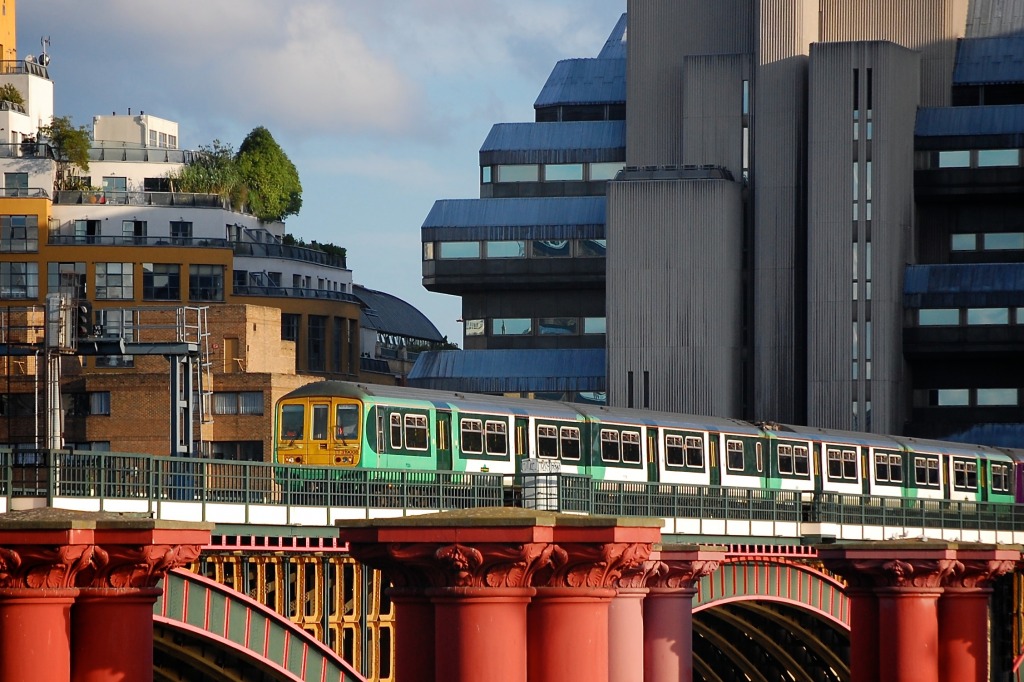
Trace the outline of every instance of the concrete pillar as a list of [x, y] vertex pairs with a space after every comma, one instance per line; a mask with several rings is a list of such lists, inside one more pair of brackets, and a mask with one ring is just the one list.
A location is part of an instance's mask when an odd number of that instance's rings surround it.
[[725, 557], [726, 547], [702, 547], [694, 545], [663, 545], [655, 550], [648, 565], [647, 583], [649, 591], [644, 603], [644, 682], [691, 682], [693, 678], [692, 643], [692, 605], [700, 579], [718, 569]]
[[0, 679], [52, 682], [143, 682], [153, 679], [153, 604], [162, 591], [157, 586], [168, 571], [197, 559], [201, 547], [209, 544], [212, 525], [158, 521], [144, 515], [68, 511], [42, 508], [0, 514]]
[[851, 682], [856, 681], [878, 680], [880, 675], [879, 640], [876, 629], [879, 615], [877, 597], [873, 589], [849, 586], [845, 592], [850, 601], [850, 674]]
[[[938, 633], [938, 600], [943, 590], [939, 587], [916, 587], [901, 585], [878, 590], [878, 618], [877, 628], [880, 667], [878, 678], [881, 682], [933, 682], [939, 678]], [[939, 582], [937, 577], [932, 582]]]
[[[644, 564], [660, 534], [657, 521], [562, 515], [538, 510], [493, 508], [456, 511], [402, 518], [336, 522], [353, 558], [382, 571], [396, 600], [396, 677], [404, 682], [475, 682], [482, 679], [506, 682], [584, 681], [608, 682], [609, 605], [621, 574]], [[423, 637], [432, 637], [426, 630], [433, 630], [433, 666], [426, 665]], [[422, 601], [430, 598], [430, 611]], [[431, 668], [433, 677], [421, 672]], [[401, 621], [411, 617], [413, 625]]]

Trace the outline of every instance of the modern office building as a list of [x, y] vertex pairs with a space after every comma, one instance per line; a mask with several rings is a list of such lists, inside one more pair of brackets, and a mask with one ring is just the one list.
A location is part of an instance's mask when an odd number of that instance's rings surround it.
[[[608, 401], [612, 404], [857, 430], [1006, 442], [1019, 427], [1024, 378], [1010, 360], [1023, 349], [1018, 322], [1024, 297], [1021, 189], [1024, 3], [1019, 0], [724, 0], [629, 0], [627, 43], [621, 20], [611, 42], [626, 53], [624, 106], [622, 172], [604, 184], [605, 201], [576, 207], [559, 224], [587, 224], [603, 210], [606, 257], [577, 281], [604, 286]], [[504, 308], [488, 307], [508, 300], [519, 284], [490, 252], [481, 228], [523, 221], [521, 207], [495, 200], [503, 162], [530, 176], [514, 195], [537, 197], [546, 163], [596, 148], [586, 133], [563, 126], [557, 154], [495, 156], [491, 138], [481, 152], [483, 198], [467, 202], [445, 233], [435, 229], [449, 202], [438, 202], [423, 227], [425, 286], [460, 281], [467, 323], [466, 347], [498, 348]], [[598, 59], [560, 90], [577, 94], [581, 83], [619, 83], [621, 65]], [[542, 94], [536, 106], [538, 123], [495, 127], [495, 131], [566, 125]], [[541, 321], [530, 319], [514, 348], [545, 348]], [[476, 242], [454, 259], [445, 255], [446, 242]], [[539, 289], [529, 301], [536, 309], [555, 299]], [[543, 92], [567, 72], [561, 62]], [[429, 357], [435, 383], [443, 365]], [[505, 155], [527, 144], [503, 144]]]

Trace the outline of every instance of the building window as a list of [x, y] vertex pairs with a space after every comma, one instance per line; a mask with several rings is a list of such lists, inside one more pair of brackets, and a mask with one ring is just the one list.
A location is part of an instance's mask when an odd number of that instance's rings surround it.
[[65, 396], [68, 400], [66, 407], [66, 413], [68, 417], [109, 416], [111, 412], [110, 405], [110, 392], [105, 390], [100, 392], [76, 393]]
[[976, 391], [976, 405], [988, 407], [1001, 406], [1016, 406], [1018, 403], [1018, 390], [1015, 388], [978, 388]]
[[76, 243], [97, 243], [99, 237], [101, 232], [101, 224], [99, 220], [90, 220], [80, 219], [74, 221], [74, 231]]
[[224, 301], [224, 265], [189, 265], [189, 301]]
[[480, 336], [485, 334], [485, 320], [481, 319], [469, 319], [465, 321], [464, 332], [466, 336]]
[[38, 217], [34, 215], [2, 215], [0, 219], [0, 252], [14, 253], [38, 252]]
[[[97, 325], [101, 327], [102, 335], [108, 337], [122, 337], [126, 343], [134, 342], [134, 314], [131, 310], [102, 309], [97, 311]], [[124, 356], [96, 356], [96, 367], [134, 367], [133, 355]]]
[[589, 181], [598, 181], [613, 180], [616, 176], [618, 172], [624, 168], [624, 162], [606, 162], [602, 163], [593, 163], [589, 164]]
[[264, 415], [264, 402], [263, 393], [258, 391], [250, 392], [214, 392], [213, 397], [213, 413], [220, 415]]
[[28, 172], [4, 172], [4, 192], [3, 196], [10, 197], [24, 197], [28, 196]]
[[544, 166], [545, 181], [582, 181], [584, 178], [584, 165], [580, 163], [578, 164], [549, 164]]
[[480, 242], [442, 242], [438, 244], [438, 259], [467, 259], [480, 258], [481, 252]]
[[490, 184], [492, 181], [492, 166], [482, 166], [481, 169], [481, 184]]
[[536, 258], [567, 258], [572, 256], [571, 240], [536, 240], [531, 242], [531, 255]]
[[49, 262], [47, 266], [47, 293], [56, 293], [63, 292], [77, 298], [86, 298], [87, 294], [86, 279], [86, 264], [82, 262]]
[[956, 251], [973, 251], [977, 249], [977, 234], [973, 233], [962, 233], [960, 234], [953, 234], [951, 237], [951, 250]]
[[978, 150], [977, 155], [977, 163], [978, 167], [1010, 167], [1019, 165], [1020, 155], [1018, 149], [991, 149], [989, 150]]
[[606, 334], [606, 317], [587, 317], [583, 319], [583, 333], [588, 335], [591, 334]]
[[143, 300], [180, 300], [180, 264], [143, 263]]
[[577, 242], [577, 257], [583, 258], [590, 257], [606, 257], [607, 251], [607, 244], [605, 239], [585, 239]]
[[970, 167], [970, 152], [965, 150], [959, 150], [957, 151], [940, 151], [938, 154], [938, 164], [939, 168], [966, 168]]
[[969, 389], [940, 389], [931, 391], [932, 396], [930, 404], [934, 406], [968, 406], [970, 403], [970, 393]]
[[536, 164], [523, 164], [519, 165], [501, 165], [494, 167], [496, 172], [496, 182], [502, 183], [525, 182], [538, 182], [540, 178], [539, 173], [540, 166]]
[[487, 258], [525, 258], [526, 254], [526, 245], [525, 241], [487, 241], [485, 244]]
[[532, 319], [528, 318], [496, 318], [492, 320], [492, 335], [532, 335], [533, 331], [532, 326]]
[[127, 204], [127, 177], [106, 176], [102, 178], [104, 195], [108, 203]]
[[299, 326], [301, 319], [301, 314], [281, 313], [281, 336], [282, 340], [297, 341], [299, 333]]
[[943, 309], [920, 309], [918, 312], [918, 322], [919, 326], [957, 326], [959, 323], [959, 309], [953, 308], [945, 308]]
[[171, 243], [174, 245], [187, 245], [191, 243], [193, 231], [193, 223], [190, 221], [170, 221], [170, 229]]
[[552, 318], [540, 318], [538, 321], [538, 333], [541, 335], [573, 336], [578, 334], [578, 318], [572, 317], [554, 317]]
[[263, 461], [263, 441], [227, 441], [225, 442], [214, 442], [210, 443], [212, 456], [216, 459], [261, 462]]
[[308, 333], [307, 337], [308, 353], [307, 361], [309, 370], [314, 371], [326, 371], [326, 325], [327, 317], [314, 315], [308, 316]]
[[129, 300], [134, 298], [133, 279], [133, 263], [95, 263], [96, 273], [95, 297], [99, 300]]
[[1009, 308], [967, 308], [967, 325], [1005, 325], [1009, 324]]
[[1019, 232], [1013, 233], [986, 233], [982, 235], [983, 240], [984, 250], [1024, 250], [1024, 233]]
[[122, 220], [122, 242], [128, 244], [132, 243], [139, 244], [145, 244], [147, 233], [147, 221], [133, 220]]
[[39, 280], [38, 273], [38, 263], [31, 262], [27, 263], [19, 262], [0, 262], [0, 299], [37, 299], [39, 294], [38, 289]]

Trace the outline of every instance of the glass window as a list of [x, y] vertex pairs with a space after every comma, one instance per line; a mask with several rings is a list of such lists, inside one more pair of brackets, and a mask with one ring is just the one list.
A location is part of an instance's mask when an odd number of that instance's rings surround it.
[[312, 406], [312, 413], [311, 440], [327, 440], [328, 436], [329, 409], [329, 405], [323, 404], [317, 404]]
[[34, 252], [38, 251], [38, 215], [2, 215], [0, 219], [0, 252], [19, 253]]
[[933, 457], [915, 457], [914, 463], [915, 469], [915, 481], [917, 485], [924, 486], [937, 487], [939, 483], [939, 478], [938, 459]]
[[977, 490], [977, 462], [955, 459], [953, 462], [953, 483], [955, 489], [966, 490]]
[[959, 310], [954, 308], [947, 309], [920, 309], [918, 312], [918, 322], [919, 326], [955, 326], [959, 324]]
[[49, 262], [47, 266], [47, 287], [48, 293], [66, 292], [77, 298], [86, 298], [87, 294], [86, 277], [86, 264], [82, 262]]
[[506, 455], [508, 451], [507, 424], [499, 421], [486, 421], [486, 453], [489, 455]]
[[843, 467], [842, 466], [842, 456], [840, 451], [836, 449], [827, 449], [827, 470], [828, 478], [838, 480], [842, 478]]
[[887, 482], [890, 480], [888, 455], [884, 453], [876, 453], [874, 457], [875, 461], [875, 480], [879, 482]]
[[779, 474], [792, 474], [794, 469], [792, 446], [779, 444], [777, 450], [778, 468]]
[[335, 420], [336, 438], [344, 441], [358, 439], [359, 431], [359, 406], [352, 404], [337, 404], [335, 411]]
[[551, 164], [545, 165], [545, 181], [582, 181], [584, 176], [584, 168], [582, 163], [577, 164]]
[[204, 265], [189, 265], [189, 301], [224, 301], [224, 265]]
[[147, 221], [133, 220], [122, 220], [122, 243], [131, 244], [131, 243], [142, 244], [146, 244], [147, 228]]
[[193, 224], [189, 221], [170, 221], [170, 228], [171, 244], [176, 245], [187, 245], [191, 243]]
[[729, 440], [726, 447], [727, 453], [727, 466], [729, 470], [743, 471], [744, 467], [744, 450], [742, 441], [733, 440]]
[[180, 264], [143, 263], [143, 300], [180, 300]]
[[532, 320], [529, 318], [496, 318], [492, 320], [492, 335], [532, 335]]
[[555, 318], [540, 318], [538, 321], [538, 333], [541, 335], [576, 335], [578, 332], [578, 318], [572, 317], [557, 317]]
[[28, 195], [28, 172], [4, 172], [4, 196], [9, 197], [24, 197]]
[[970, 151], [940, 151], [938, 157], [938, 162], [939, 168], [965, 168], [970, 166]]
[[301, 315], [289, 313], [281, 313], [281, 336], [282, 340], [298, 341], [298, 337]]
[[428, 261], [434, 259], [434, 242], [424, 242], [423, 245], [423, 260]]
[[460, 423], [460, 441], [462, 452], [468, 454], [481, 454], [483, 451], [483, 424], [481, 420], [475, 419], [462, 419]]
[[95, 298], [103, 300], [124, 300], [134, 298], [133, 275], [134, 264], [130, 263], [96, 263], [95, 268], [96, 273]]
[[619, 432], [611, 429], [602, 429], [600, 433], [601, 449], [601, 456], [603, 461], [608, 462], [617, 462], [621, 460], [619, 438]]
[[[101, 328], [101, 335], [109, 337], [123, 337], [126, 343], [134, 342], [135, 322], [135, 315], [133, 310], [109, 309], [97, 310], [96, 324]], [[113, 355], [111, 356], [96, 356], [96, 367], [134, 367], [134, 358], [130, 355]]]
[[38, 263], [32, 262], [0, 262], [0, 299], [33, 299], [38, 298], [38, 287], [39, 283], [38, 270]]
[[390, 445], [392, 449], [401, 449], [403, 441], [402, 436], [402, 415], [398, 413], [392, 413], [390, 416], [390, 428], [389, 432], [390, 440]]
[[953, 234], [951, 238], [951, 249], [954, 251], [973, 251], [977, 249], [977, 234], [973, 233], [963, 233], [961, 234]]
[[427, 418], [423, 415], [405, 415], [405, 427], [406, 447], [410, 450], [426, 450], [428, 446], [428, 439]]
[[517, 182], [535, 182], [539, 181], [539, 170], [540, 166], [536, 164], [524, 164], [522, 165], [502, 165], [496, 166], [496, 182], [504, 183]]
[[628, 463], [635, 464], [640, 462], [642, 458], [641, 456], [640, 433], [635, 431], [623, 431], [621, 434], [621, 457], [623, 463]]
[[548, 425], [537, 425], [537, 451], [538, 457], [543, 458], [550, 459], [558, 457], [558, 447], [559, 443], [558, 430], [556, 427]]
[[1019, 166], [1019, 151], [1016, 149], [991, 149], [989, 150], [978, 150], [977, 154], [978, 158], [977, 163], [978, 167], [1011, 166]]
[[326, 342], [327, 322], [327, 316], [313, 315], [307, 315], [307, 361], [308, 369], [312, 371], [325, 371], [327, 350]]
[[456, 259], [479, 258], [481, 254], [480, 242], [442, 242], [438, 244], [438, 259]]
[[856, 451], [844, 450], [842, 454], [843, 460], [843, 479], [852, 480], [857, 478], [857, 470]]
[[490, 241], [485, 242], [487, 258], [525, 258], [526, 254], [526, 245], [525, 241]]
[[1018, 389], [1014, 388], [978, 388], [977, 393], [976, 404], [979, 406], [1016, 406], [1018, 403]]
[[479, 336], [485, 334], [485, 321], [482, 319], [469, 319], [465, 321], [465, 336]]
[[804, 476], [808, 476], [809, 472], [809, 461], [808, 450], [806, 446], [796, 446], [794, 449], [794, 471], [796, 475]]
[[578, 242], [578, 248], [577, 257], [606, 257], [607, 253], [606, 239], [585, 239]]
[[1009, 308], [967, 308], [967, 325], [1004, 325], [1009, 324]]
[[282, 406], [281, 425], [281, 434], [284, 439], [298, 440], [302, 440], [304, 436], [304, 405], [298, 404], [293, 405], [287, 404]]
[[987, 233], [983, 234], [984, 250], [1024, 250], [1024, 233], [1019, 232], [1013, 233]]
[[934, 404], [938, 406], [966, 406], [970, 404], [970, 394], [969, 389], [940, 389], [935, 391]]
[[594, 181], [613, 180], [619, 171], [623, 169], [625, 163], [619, 162], [605, 162], [603, 163], [593, 163], [589, 164], [590, 176], [589, 180]]
[[584, 319], [584, 334], [606, 334], [606, 318], [602, 317], [588, 317]]
[[703, 442], [700, 437], [686, 437], [686, 466], [704, 469], [704, 463]]
[[1004, 492], [1009, 491], [1009, 469], [1007, 465], [993, 463], [991, 466], [992, 490]]
[[665, 445], [666, 451], [665, 460], [667, 465], [676, 466], [684, 466], [685, 462], [685, 456], [684, 437], [676, 435], [665, 435]]
[[488, 184], [492, 182], [492, 166], [482, 166], [481, 169], [481, 184]]
[[580, 459], [581, 448], [580, 443], [580, 429], [576, 427], [560, 427], [560, 434], [561, 455], [563, 459], [576, 461]]
[[557, 258], [567, 258], [572, 256], [571, 240], [537, 240], [532, 242], [531, 253], [533, 257], [542, 258], [552, 257]]

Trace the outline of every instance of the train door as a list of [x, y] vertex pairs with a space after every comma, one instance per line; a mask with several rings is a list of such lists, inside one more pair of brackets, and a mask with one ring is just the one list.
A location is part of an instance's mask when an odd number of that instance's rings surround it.
[[660, 444], [663, 437], [662, 429], [647, 427], [647, 435], [646, 439], [647, 451], [648, 482], [657, 482], [659, 479], [659, 463], [661, 460], [661, 451]]
[[437, 469], [441, 471], [448, 471], [453, 470], [453, 465], [452, 436], [451, 430], [452, 418], [450, 412], [437, 411], [436, 414], [436, 437]]
[[720, 486], [722, 481], [721, 472], [718, 460], [718, 442], [716, 434], [708, 433], [705, 439], [707, 443], [708, 453], [707, 451], [711, 486]]
[[312, 464], [325, 464], [330, 463], [329, 456], [329, 449], [331, 406], [329, 399], [324, 401], [311, 401], [310, 424], [310, 442], [307, 463]]

